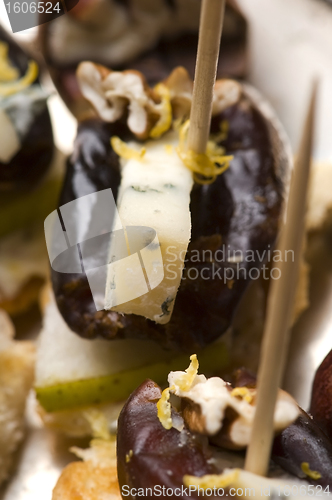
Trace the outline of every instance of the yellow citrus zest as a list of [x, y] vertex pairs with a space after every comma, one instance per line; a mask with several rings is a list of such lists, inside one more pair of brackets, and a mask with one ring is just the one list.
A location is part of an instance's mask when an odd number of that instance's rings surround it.
[[193, 354], [190, 358], [190, 364], [188, 368], [183, 372], [178, 372], [176, 377], [173, 382], [178, 386], [181, 391], [188, 391], [191, 387], [198, 372], [199, 365], [197, 355]]
[[0, 83], [0, 97], [7, 97], [14, 94], [19, 92], [30, 86], [36, 79], [38, 75], [38, 67], [36, 61], [29, 61], [27, 71], [25, 75], [21, 78], [14, 81], [7, 82], [3, 83]]
[[233, 158], [233, 156], [224, 154], [224, 149], [216, 144], [214, 141], [208, 141], [206, 153], [200, 154], [188, 149], [186, 144], [189, 127], [189, 119], [180, 128], [179, 140], [179, 145], [177, 149], [178, 154], [185, 166], [193, 172], [195, 182], [202, 184], [210, 184], [215, 181], [216, 178], [228, 169], [230, 162]]
[[161, 397], [157, 403], [158, 417], [159, 420], [165, 429], [169, 430], [173, 426], [171, 414], [171, 405], [169, 401], [170, 395], [170, 388], [166, 388], [162, 393]]
[[161, 98], [160, 108], [161, 114], [159, 119], [155, 125], [150, 132], [150, 137], [155, 139], [160, 137], [164, 133], [169, 130], [172, 124], [172, 109], [170, 99], [170, 93], [168, 88], [163, 84], [161, 83], [155, 86], [154, 90]]
[[310, 478], [314, 480], [317, 480], [321, 478], [322, 477], [320, 473], [317, 471], [313, 471], [311, 470], [308, 462], [305, 462], [301, 463], [301, 469], [304, 474]]
[[111, 144], [114, 151], [121, 157], [128, 160], [133, 159], [137, 160], [138, 161], [142, 161], [147, 150], [143, 147], [139, 150], [133, 148], [129, 146], [117, 136], [113, 136], [111, 139]]
[[246, 402], [250, 404], [252, 402], [253, 398], [253, 396], [249, 389], [246, 387], [237, 387], [232, 390], [231, 395], [233, 397], [239, 397], [246, 401]]
[[133, 451], [132, 448], [129, 452], [128, 454], [127, 452], [125, 459], [126, 463], [129, 463], [133, 455]]

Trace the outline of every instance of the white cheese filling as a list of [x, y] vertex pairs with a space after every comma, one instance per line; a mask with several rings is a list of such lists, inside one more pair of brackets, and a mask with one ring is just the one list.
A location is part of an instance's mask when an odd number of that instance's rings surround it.
[[[130, 254], [126, 259], [118, 260], [109, 270], [106, 288], [106, 309], [111, 309], [122, 313], [142, 315], [159, 323], [167, 323], [170, 319], [179, 285], [181, 280], [185, 257], [191, 234], [191, 222], [189, 206], [193, 180], [191, 172], [183, 165], [175, 150], [178, 140], [176, 132], [169, 132], [161, 140], [145, 142], [146, 153], [141, 161], [133, 158], [129, 160], [121, 159], [122, 167], [122, 178], [117, 201], [117, 207], [122, 226], [126, 228]], [[110, 261], [114, 260], [114, 249], [111, 245]], [[138, 143], [133, 143], [128, 146], [139, 147]], [[133, 228], [140, 228], [133, 234]]]
[[[248, 445], [250, 441], [252, 427], [256, 408], [252, 401], [248, 402], [245, 398], [240, 398], [235, 395], [225, 381], [218, 377], [213, 377], [208, 379], [203, 375], [196, 375], [192, 385], [188, 390], [183, 390], [179, 381], [184, 372], [170, 372], [168, 379], [169, 385], [173, 393], [180, 397], [188, 399], [200, 406], [202, 416], [205, 422], [205, 428], [208, 435], [215, 435], [222, 429], [225, 413], [227, 408], [232, 408], [238, 415], [231, 427], [229, 432], [231, 441], [236, 445], [240, 447], [244, 447]], [[295, 401], [290, 395], [283, 391], [279, 391], [279, 394], [274, 415], [274, 431], [281, 431], [295, 421], [299, 413], [299, 408]]]

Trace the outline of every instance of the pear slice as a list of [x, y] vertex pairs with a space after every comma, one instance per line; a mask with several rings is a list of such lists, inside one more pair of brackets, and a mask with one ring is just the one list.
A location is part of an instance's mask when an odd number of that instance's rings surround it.
[[[147, 378], [151, 378], [162, 385], [166, 382], [169, 371], [183, 368], [187, 364], [188, 356], [164, 350], [152, 341], [130, 340], [118, 340], [114, 341], [98, 340], [86, 340], [79, 337], [70, 330], [59, 313], [53, 297], [45, 309], [44, 324], [40, 337], [37, 352], [36, 375], [35, 389], [37, 398], [42, 407], [48, 412], [71, 409], [109, 402], [116, 402], [126, 399], [135, 388]], [[208, 372], [223, 368], [227, 362], [227, 350], [224, 340], [209, 346], [198, 353], [202, 370]]]

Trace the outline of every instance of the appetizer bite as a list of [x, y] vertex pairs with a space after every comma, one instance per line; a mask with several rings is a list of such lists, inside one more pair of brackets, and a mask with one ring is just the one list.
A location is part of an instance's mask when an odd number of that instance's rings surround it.
[[[199, 349], [219, 338], [231, 325], [237, 306], [247, 287], [263, 266], [263, 260], [275, 242], [281, 218], [290, 165], [288, 146], [278, 122], [274, 119], [270, 109], [251, 88], [231, 80], [221, 80], [216, 83], [208, 157], [202, 159], [186, 153], [187, 120], [192, 100], [192, 82], [184, 68], [178, 68], [160, 85], [151, 90], [142, 74], [134, 71], [114, 72], [92, 63], [81, 63], [78, 72], [82, 92], [92, 103], [105, 121], [87, 120], [80, 124], [74, 153], [68, 165], [67, 175], [60, 199], [60, 206], [67, 206], [84, 195], [109, 188], [117, 202], [117, 210], [123, 227], [150, 226], [157, 232], [163, 265], [163, 278], [159, 284], [141, 297], [119, 303], [122, 291], [120, 283], [113, 286], [107, 276], [105, 303], [96, 304], [90, 288], [89, 273], [58, 272], [53, 258], [52, 283], [59, 310], [70, 328], [84, 338], [102, 337], [110, 340], [126, 338], [148, 338], [175, 350]], [[77, 231], [83, 243], [88, 238], [91, 221], [80, 213], [80, 204], [75, 203]], [[153, 258], [150, 264], [154, 273], [159, 273], [159, 262], [153, 267]], [[60, 208], [66, 225], [64, 208]], [[138, 245], [134, 234], [132, 244]], [[109, 242], [110, 234], [104, 237]]]
[[47, 274], [47, 261], [42, 226], [43, 218], [55, 207], [60, 185], [60, 175], [56, 166], [59, 160], [55, 152], [50, 116], [47, 107], [48, 93], [43, 90], [39, 82], [37, 63], [17, 45], [4, 30], [0, 27], [0, 125], [1, 129], [0, 150], [0, 236], [1, 240], [0, 261], [0, 306], [13, 315], [25, 310], [36, 300], [41, 286]]
[[7, 479], [12, 465], [13, 455], [24, 435], [24, 415], [26, 399], [33, 382], [34, 372], [35, 348], [32, 342], [26, 341], [14, 341], [14, 328], [6, 312], [0, 309], [0, 483]]
[[[122, 2], [115, 0], [86, 0], [77, 5], [65, 15], [52, 22], [40, 26], [40, 40], [43, 53], [54, 82], [60, 94], [75, 116], [83, 116], [88, 109], [80, 91], [75, 74], [78, 64], [83, 61], [88, 60], [119, 70], [130, 68], [142, 72], [151, 86], [166, 78], [172, 69], [180, 64], [186, 67], [193, 78], [198, 35], [200, 4], [198, 0], [168, 0], [130, 1]], [[223, 36], [223, 48], [218, 69], [218, 76], [224, 75], [239, 78], [244, 77], [247, 67], [247, 27], [246, 22], [235, 1], [231, 0], [227, 2]], [[41, 14], [43, 20], [48, 14]]]
[[[59, 204], [67, 237], [83, 246], [94, 219], [79, 201], [102, 192], [117, 199], [117, 211], [133, 249], [142, 250], [141, 236], [130, 232], [131, 226], [152, 228], [158, 236], [158, 243], [145, 261], [145, 272], [161, 277], [159, 284], [140, 297], [112, 305], [124, 288], [116, 276], [125, 276], [127, 267], [120, 266], [112, 277], [106, 272], [99, 295], [92, 293], [89, 269], [84, 265], [86, 272], [60, 272], [59, 262], [66, 257], [66, 251], [51, 261], [53, 291], [45, 302], [45, 316], [38, 349], [35, 391], [46, 423], [78, 435], [92, 431], [83, 409], [96, 405], [114, 422], [123, 402], [140, 382], [151, 376], [161, 384], [169, 371], [184, 362], [180, 351], [197, 350], [206, 373], [212, 373], [229, 363], [226, 345], [229, 340], [219, 339], [231, 326], [242, 297], [250, 283], [256, 280], [268, 251], [273, 247], [281, 221], [290, 165], [288, 146], [279, 124], [267, 104], [252, 88], [230, 80], [220, 80], [216, 83], [208, 155], [203, 164], [185, 156], [186, 131], [192, 96], [192, 82], [185, 68], [178, 68], [163, 82], [154, 88], [149, 87], [143, 75], [136, 71], [114, 72], [89, 62], [80, 64], [78, 75], [82, 91], [107, 121], [95, 118], [80, 122], [74, 152], [67, 164], [67, 173]], [[104, 265], [112, 261], [109, 254], [112, 226], [111, 213], [106, 211], [106, 225], [97, 241]], [[75, 217], [66, 228], [66, 207], [75, 207]], [[129, 288], [135, 288], [136, 282], [129, 277]], [[76, 245], [69, 248], [76, 253]]]
[[218, 377], [207, 378], [203, 375], [198, 375], [198, 358], [193, 354], [188, 370], [171, 372], [168, 377], [169, 387], [163, 390], [151, 380], [147, 380], [132, 393], [122, 410], [118, 422], [117, 445], [117, 475], [114, 442], [106, 433], [101, 440], [100, 426], [98, 438], [92, 441], [91, 448], [80, 450], [75, 447], [72, 451], [85, 462], [76, 462], [66, 467], [55, 486], [52, 499], [72, 500], [78, 494], [86, 500], [92, 500], [108, 495], [120, 498], [152, 497], [166, 495], [171, 498], [181, 498], [207, 496], [214, 498], [225, 496], [246, 497], [249, 490], [251, 496], [265, 496], [282, 495], [295, 497], [300, 490], [302, 496], [323, 495], [329, 492], [332, 482], [332, 462], [331, 443], [313, 420], [302, 410], [288, 393], [280, 390], [274, 415], [275, 438], [268, 476], [262, 477], [244, 470], [244, 451], [249, 443], [256, 406], [256, 377], [245, 369], [236, 370], [228, 383]]
[[[265, 479], [240, 470], [243, 465], [243, 456], [238, 453], [233, 455], [221, 454], [219, 464], [216, 449], [241, 450], [249, 444], [256, 403], [256, 384], [253, 376], [242, 370], [237, 372], [231, 384], [217, 377], [207, 378], [203, 375], [197, 375], [198, 364], [195, 354], [191, 359], [191, 364], [185, 372], [171, 372], [168, 377], [169, 387], [163, 391], [152, 381], [146, 381], [129, 398], [119, 417], [117, 445], [119, 487], [146, 488], [161, 485], [173, 489], [194, 485], [206, 489], [216, 486], [227, 488], [243, 483], [253, 487]], [[272, 458], [291, 475], [286, 478], [296, 484], [296, 478], [307, 479], [310, 484], [318, 484], [325, 488], [332, 485], [332, 463], [331, 444], [318, 427], [287, 393], [279, 391], [274, 417], [274, 430], [276, 434]], [[270, 479], [264, 481], [272, 489], [277, 488], [282, 482]], [[270, 471], [272, 477], [283, 477], [282, 473], [273, 465]], [[180, 398], [173, 406], [169, 400], [171, 393]]]

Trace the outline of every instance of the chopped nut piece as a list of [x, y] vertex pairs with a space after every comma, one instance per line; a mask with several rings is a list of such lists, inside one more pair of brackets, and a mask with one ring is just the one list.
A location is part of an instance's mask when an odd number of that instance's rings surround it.
[[157, 93], [153, 92], [147, 84], [143, 75], [137, 71], [131, 70], [120, 72], [112, 71], [102, 66], [89, 62], [83, 62], [78, 66], [77, 74], [82, 93], [86, 99], [92, 103], [100, 117], [107, 122], [114, 122], [122, 117], [128, 109], [128, 126], [131, 131], [140, 138], [147, 138], [152, 127], [160, 117], [161, 113], [158, 106], [160, 99]]
[[[78, 66], [77, 75], [82, 94], [94, 107], [101, 118], [108, 122], [114, 122], [122, 117], [128, 111], [127, 123], [130, 130], [140, 139], [157, 138], [171, 128], [173, 118], [188, 118], [191, 105], [193, 84], [187, 71], [181, 67], [176, 68], [166, 80], [153, 89], [149, 87], [143, 74], [134, 70], [127, 70], [122, 72], [112, 71], [100, 65], [89, 62], [83, 62]], [[225, 80], [216, 81], [213, 103], [213, 114], [215, 115], [234, 104], [240, 99], [242, 92], [240, 84], [232, 80]]]

